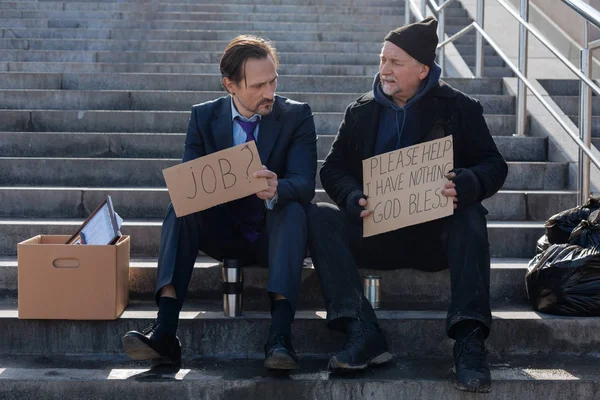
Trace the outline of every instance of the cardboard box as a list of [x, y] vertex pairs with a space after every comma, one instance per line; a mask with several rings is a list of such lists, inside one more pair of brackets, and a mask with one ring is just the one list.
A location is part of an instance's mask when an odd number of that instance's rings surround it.
[[20, 319], [110, 320], [118, 318], [128, 304], [129, 286], [130, 236], [123, 236], [116, 245], [97, 246], [93, 245], [65, 245], [70, 236], [58, 235], [39, 235], [18, 244], [18, 315]]

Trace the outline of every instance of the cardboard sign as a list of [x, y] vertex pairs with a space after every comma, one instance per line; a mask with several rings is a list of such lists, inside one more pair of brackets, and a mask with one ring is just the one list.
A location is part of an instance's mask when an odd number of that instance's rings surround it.
[[255, 142], [251, 141], [246, 143], [233, 147], [165, 169], [163, 173], [171, 200], [177, 217], [188, 215], [221, 204], [257, 193], [268, 188], [267, 178], [253, 178], [252, 174], [261, 169], [262, 165]]
[[409, 226], [445, 217], [453, 214], [453, 201], [440, 193], [448, 181], [445, 176], [453, 167], [453, 143], [452, 136], [396, 150], [363, 160], [363, 172], [364, 192], [368, 197], [367, 209], [374, 211], [371, 215], [363, 219], [363, 236], [367, 237]]

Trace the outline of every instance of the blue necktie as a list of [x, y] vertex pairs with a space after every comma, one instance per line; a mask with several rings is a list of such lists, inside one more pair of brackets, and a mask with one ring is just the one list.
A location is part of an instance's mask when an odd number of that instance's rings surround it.
[[[251, 195], [241, 199], [231, 202], [230, 209], [238, 221], [241, 221], [239, 228], [241, 233], [249, 242], [253, 243], [257, 241], [260, 235], [259, 233], [262, 228], [264, 220], [263, 201], [255, 195]], [[243, 121], [237, 116], [234, 121], [239, 124], [247, 135], [246, 142], [255, 141], [254, 131], [260, 120], [258, 117], [255, 121]]]

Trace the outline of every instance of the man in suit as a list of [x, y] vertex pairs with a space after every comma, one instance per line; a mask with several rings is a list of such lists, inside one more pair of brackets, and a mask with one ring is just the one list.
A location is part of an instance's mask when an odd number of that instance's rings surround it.
[[[311, 255], [320, 279], [328, 314], [328, 327], [348, 333], [347, 343], [330, 359], [329, 366], [335, 369], [362, 369], [372, 364], [381, 364], [391, 359], [391, 354], [373, 308], [362, 293], [359, 267], [381, 269], [414, 268], [433, 271], [449, 268], [452, 295], [446, 321], [446, 334], [455, 340], [454, 361], [456, 372], [456, 387], [462, 390], [484, 392], [491, 390], [490, 372], [486, 364], [484, 342], [489, 333], [491, 322], [489, 298], [490, 255], [485, 216], [487, 212], [480, 202], [500, 190], [507, 175], [507, 165], [497, 148], [489, 131], [479, 102], [452, 88], [439, 79], [441, 70], [434, 61], [437, 42], [437, 20], [430, 18], [398, 28], [387, 35], [381, 50], [379, 72], [375, 77], [372, 90], [349, 105], [331, 149], [320, 171], [320, 177], [324, 188], [336, 205], [320, 204], [309, 209], [309, 234]], [[447, 202], [454, 202], [455, 210], [451, 216], [362, 239], [362, 220], [374, 212], [363, 190], [362, 160], [394, 150], [444, 137], [450, 135], [454, 138], [454, 167], [442, 192]]]
[[253, 175], [267, 179], [268, 189], [251, 196], [177, 219], [171, 204], [168, 209], [162, 228], [155, 295], [159, 310], [156, 322], [144, 332], [130, 331], [123, 338], [124, 351], [132, 358], [138, 360], [154, 360], [165, 363], [180, 363], [181, 346], [176, 334], [180, 310], [186, 297], [196, 257], [200, 250], [216, 259], [235, 258], [247, 263], [258, 263], [269, 268], [268, 292], [271, 300], [272, 319], [265, 349], [265, 367], [269, 369], [292, 369], [297, 367], [297, 357], [291, 342], [291, 329], [300, 287], [301, 273], [306, 250], [307, 234], [306, 208], [314, 196], [316, 168], [316, 135], [312, 112], [308, 105], [276, 95], [278, 58], [275, 50], [267, 40], [244, 34], [232, 40], [225, 50], [220, 62], [223, 86], [228, 93], [225, 97], [193, 106], [187, 132], [182, 163], [252, 140], [256, 141], [263, 168]]

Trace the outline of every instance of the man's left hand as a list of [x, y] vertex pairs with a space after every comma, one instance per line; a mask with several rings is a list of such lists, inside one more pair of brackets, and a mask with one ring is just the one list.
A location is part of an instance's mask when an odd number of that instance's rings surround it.
[[262, 200], [270, 200], [276, 195], [278, 183], [277, 178], [277, 174], [267, 169], [267, 167], [263, 165], [261, 170], [257, 171], [258, 172], [253, 173], [253, 177], [258, 178], [267, 178], [268, 187], [267, 189], [255, 194]]
[[[451, 181], [450, 181], [446, 183], [444, 188], [441, 193], [449, 198], [453, 200], [454, 208], [455, 210], [457, 207], [457, 203], [458, 201], [456, 187], [455, 183]], [[446, 175], [446, 178], [450, 180], [454, 179], [456, 176], [455, 172], [451, 172]]]

